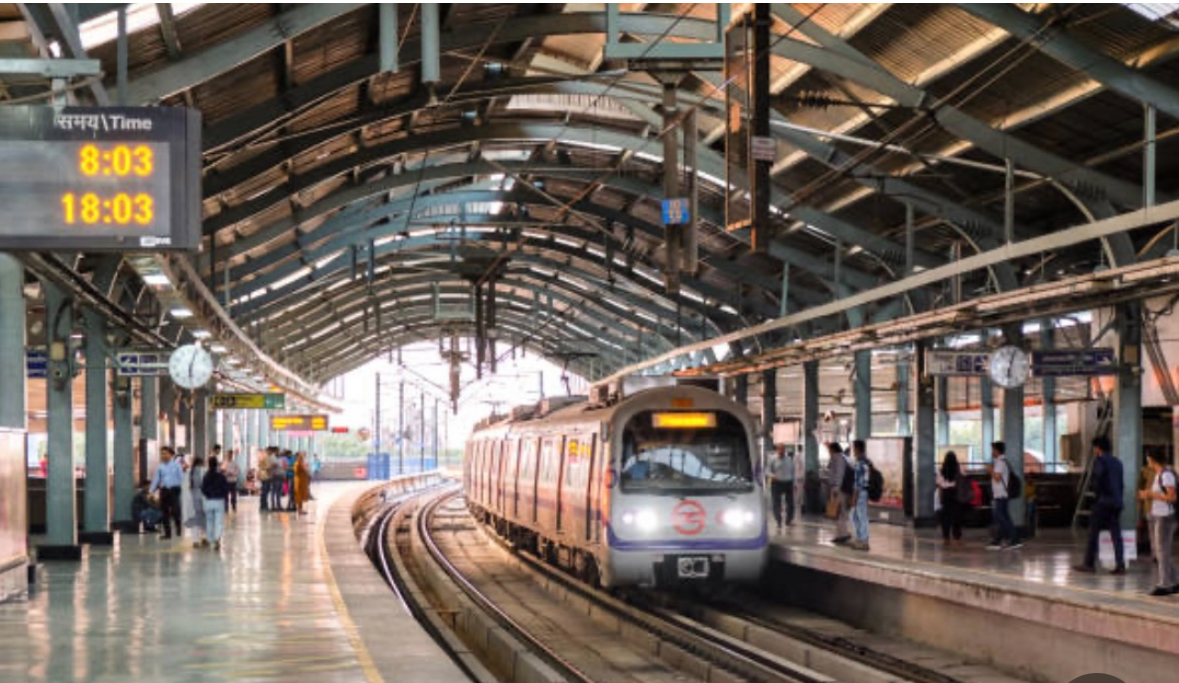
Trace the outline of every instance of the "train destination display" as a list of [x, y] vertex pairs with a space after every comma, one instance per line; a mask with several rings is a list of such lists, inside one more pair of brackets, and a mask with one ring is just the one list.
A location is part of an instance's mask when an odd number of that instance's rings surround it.
[[0, 214], [0, 248], [39, 250], [190, 250], [198, 248], [200, 232], [200, 117], [195, 111], [179, 108], [13, 106], [0, 108], [0, 188], [4, 209]]

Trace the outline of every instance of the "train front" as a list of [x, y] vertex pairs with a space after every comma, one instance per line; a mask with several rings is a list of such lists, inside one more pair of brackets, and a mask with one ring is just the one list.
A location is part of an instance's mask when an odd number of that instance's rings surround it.
[[692, 386], [648, 390], [627, 399], [612, 421], [613, 468], [610, 475], [607, 532], [609, 559], [603, 578], [605, 585], [649, 585], [668, 586], [753, 581], [759, 577], [767, 556], [766, 505], [759, 460], [755, 450], [753, 418], [744, 407], [716, 393]]

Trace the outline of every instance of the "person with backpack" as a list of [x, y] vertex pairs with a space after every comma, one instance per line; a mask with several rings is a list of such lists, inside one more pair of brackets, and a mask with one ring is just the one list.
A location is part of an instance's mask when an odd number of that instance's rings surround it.
[[939, 496], [943, 545], [962, 545], [962, 519], [965, 506], [969, 505], [973, 494], [972, 488], [961, 470], [955, 451], [948, 451], [945, 456], [937, 478], [937, 483]]
[[231, 485], [219, 466], [216, 456], [210, 456], [207, 470], [200, 482], [199, 488], [202, 495], [206, 522], [206, 532], [205, 541], [201, 544], [207, 547], [210, 538], [213, 542], [213, 549], [217, 551], [221, 550], [221, 542], [224, 529], [224, 519], [226, 512], [226, 504]]
[[1090, 512], [1088, 542], [1083, 563], [1074, 567], [1075, 572], [1094, 573], [1098, 552], [1099, 535], [1103, 531], [1109, 531], [1115, 555], [1115, 567], [1110, 573], [1114, 575], [1126, 574], [1123, 540], [1120, 524], [1120, 517], [1123, 506], [1123, 464], [1110, 453], [1111, 447], [1109, 439], [1103, 436], [1093, 438], [1094, 461], [1092, 467], [1093, 491], [1096, 497]]
[[829, 455], [828, 476], [829, 490], [828, 514], [836, 520], [835, 536], [832, 540], [833, 544], [840, 545], [848, 542], [852, 539], [849, 530], [849, 502], [854, 489], [854, 472], [845, 455], [839, 443], [833, 442], [828, 445]]
[[282, 511], [282, 498], [286, 472], [286, 463], [283, 453], [276, 447], [272, 447], [272, 454], [270, 462], [270, 475], [271, 495], [270, 508], [272, 512], [277, 512]]
[[1161, 450], [1151, 450], [1148, 454], [1148, 464], [1154, 474], [1148, 487], [1139, 492], [1139, 497], [1148, 507], [1151, 541], [1155, 556], [1158, 574], [1158, 580], [1150, 595], [1158, 597], [1179, 593], [1179, 583], [1176, 578], [1172, 555], [1172, 545], [1176, 522], [1176, 494], [1177, 480], [1175, 471], [1165, 463]]
[[850, 502], [851, 508], [851, 518], [854, 530], [854, 539], [848, 544], [852, 549], [865, 551], [869, 551], [869, 528], [868, 511], [870, 474], [873, 469], [866, 455], [866, 443], [862, 440], [854, 440], [852, 446], [852, 450], [854, 458], [853, 483], [853, 491]]
[[1005, 456], [1005, 442], [993, 442], [992, 447], [992, 463], [988, 470], [991, 478], [993, 519], [996, 527], [993, 539], [987, 547], [988, 550], [1002, 550], [1017, 549], [1023, 545], [1019, 538], [1018, 531], [1011, 518], [1009, 508], [1009, 499], [1018, 497], [1021, 491], [1021, 483], [1018, 478], [1011, 470]]

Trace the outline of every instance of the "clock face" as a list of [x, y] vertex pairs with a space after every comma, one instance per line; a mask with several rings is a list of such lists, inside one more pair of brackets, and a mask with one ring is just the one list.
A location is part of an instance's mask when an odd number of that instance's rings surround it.
[[169, 361], [169, 372], [174, 382], [181, 387], [191, 389], [203, 386], [211, 378], [213, 370], [213, 360], [209, 353], [200, 346], [193, 344], [180, 347], [173, 352]]
[[1003, 346], [991, 355], [990, 370], [990, 377], [993, 382], [1003, 388], [1016, 388], [1022, 386], [1030, 376], [1030, 360], [1028, 354], [1021, 349], [1013, 346]]

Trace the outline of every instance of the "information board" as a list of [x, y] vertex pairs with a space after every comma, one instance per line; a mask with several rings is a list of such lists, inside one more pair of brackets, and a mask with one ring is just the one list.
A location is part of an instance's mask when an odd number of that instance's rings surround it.
[[1092, 376], [1116, 374], [1117, 370], [1116, 355], [1112, 348], [1095, 348], [1084, 350], [1057, 350], [1033, 352], [1032, 365], [1033, 373], [1038, 377]]
[[130, 377], [141, 376], [168, 376], [168, 365], [171, 354], [169, 351], [161, 351], [139, 350], [129, 349], [116, 352], [116, 371], [118, 376]]
[[217, 409], [285, 409], [285, 394], [279, 393], [222, 393], [212, 395], [212, 408]]
[[691, 219], [691, 207], [689, 198], [672, 198], [662, 200], [661, 207], [662, 220], [663, 224], [668, 226], [675, 225], [684, 225], [689, 223]]
[[303, 432], [309, 432], [314, 431], [318, 432], [327, 431], [329, 427], [328, 415], [283, 415], [270, 417], [270, 427], [272, 431], [279, 431], [290, 432], [294, 431]]
[[0, 108], [0, 194], [4, 199], [3, 218], [0, 222], [0, 249], [53, 250], [194, 250], [199, 247], [201, 196], [200, 116], [195, 111], [181, 108], [12, 106]]
[[990, 362], [990, 356], [989, 352], [966, 351], [928, 350], [926, 357], [926, 371], [928, 376], [979, 376], [988, 374]]

